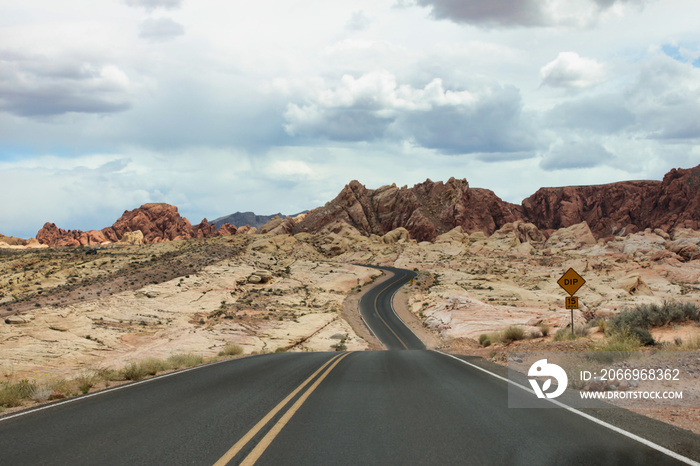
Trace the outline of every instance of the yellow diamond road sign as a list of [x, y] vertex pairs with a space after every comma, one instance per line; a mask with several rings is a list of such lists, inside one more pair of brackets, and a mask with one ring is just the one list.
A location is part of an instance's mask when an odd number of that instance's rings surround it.
[[571, 267], [557, 282], [564, 290], [572, 296], [585, 284], [585, 280], [575, 271]]

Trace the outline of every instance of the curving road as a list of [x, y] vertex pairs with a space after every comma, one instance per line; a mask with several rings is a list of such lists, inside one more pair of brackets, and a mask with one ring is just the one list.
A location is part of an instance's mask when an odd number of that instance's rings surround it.
[[363, 320], [377, 338], [390, 350], [422, 350], [427, 349], [423, 343], [404, 323], [397, 315], [394, 310], [392, 301], [395, 293], [408, 282], [416, 277], [417, 273], [407, 270], [389, 267], [371, 267], [388, 272], [392, 275], [388, 280], [372, 288], [364, 294], [359, 304], [360, 311]]
[[[339, 353], [288, 353], [251, 356], [192, 369], [0, 418], [0, 465], [132, 465], [223, 465], [227, 464], [292, 465], [391, 465], [395, 464], [570, 465], [698, 464], [663, 449], [700, 459], [700, 437], [626, 411], [614, 410], [594, 414], [609, 425], [565, 409], [508, 409], [508, 383], [501, 377], [505, 369], [476, 358], [458, 358], [433, 351], [416, 350]], [[419, 345], [393, 320], [388, 298], [411, 272], [380, 285], [363, 300], [363, 313], [389, 348], [414, 349]], [[655, 443], [646, 444], [611, 428], [609, 424], [621, 426]], [[389, 337], [383, 335], [380, 324], [387, 326]]]

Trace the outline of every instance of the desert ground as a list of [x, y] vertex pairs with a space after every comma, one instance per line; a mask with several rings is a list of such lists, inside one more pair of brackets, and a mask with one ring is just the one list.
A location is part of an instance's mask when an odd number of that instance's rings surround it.
[[[431, 349], [438, 347], [455, 353], [476, 354], [503, 364], [509, 351], [520, 349], [583, 349], [607, 338], [597, 323], [635, 305], [667, 302], [700, 303], [700, 260], [689, 260], [700, 241], [700, 232], [681, 230], [671, 236], [649, 230], [632, 235], [596, 240], [585, 223], [557, 231], [547, 238], [523, 224], [507, 225], [489, 237], [481, 233], [466, 234], [459, 228], [438, 237], [434, 243], [411, 241], [406, 230], [398, 229], [381, 236], [363, 237], [350, 226], [337, 224], [318, 234], [277, 235], [273, 234], [236, 235], [144, 245], [112, 244], [87, 255], [88, 247], [47, 248], [8, 246], [0, 249], [0, 378], [4, 383], [25, 379], [38, 383], [56, 378], [71, 379], [91, 371], [117, 370], [140, 360], [186, 354], [214, 357], [228, 344], [239, 345], [242, 354], [281, 351], [367, 350], [381, 348], [357, 316], [357, 302], [365, 286], [383, 278], [380, 272], [356, 264], [390, 265], [418, 271], [418, 278], [394, 298], [397, 312]], [[574, 268], [587, 282], [577, 294], [582, 307], [574, 313], [574, 327], [586, 329], [577, 340], [554, 341], [557, 331], [570, 328], [570, 312], [563, 308], [566, 294], [556, 282], [567, 269]], [[650, 329], [658, 345], [697, 341], [700, 331], [697, 322], [683, 322]], [[685, 413], [656, 413], [657, 417], [697, 431], [699, 422]], [[493, 336], [514, 325], [522, 329], [526, 338], [516, 341], [499, 341]], [[495, 341], [487, 347], [479, 342], [487, 334]]]

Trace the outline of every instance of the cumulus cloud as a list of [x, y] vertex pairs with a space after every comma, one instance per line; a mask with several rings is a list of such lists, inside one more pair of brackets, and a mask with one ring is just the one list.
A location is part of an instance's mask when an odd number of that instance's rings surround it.
[[180, 35], [184, 35], [185, 31], [183, 26], [169, 18], [149, 18], [142, 22], [139, 27], [139, 37], [151, 42], [163, 42], [171, 40]]
[[610, 163], [613, 161], [614, 157], [607, 149], [597, 142], [589, 141], [570, 141], [554, 145], [543, 157], [540, 162], [540, 168], [547, 170], [577, 169], [586, 168], [590, 168]]
[[71, 112], [90, 113], [111, 113], [125, 110], [131, 107], [129, 96], [131, 85], [129, 78], [121, 69], [114, 65], [80, 60], [73, 57], [55, 57], [50, 60], [6, 52], [0, 56], [4, 66], [0, 69], [0, 110], [20, 116], [30, 117], [59, 115]]
[[384, 138], [390, 140], [403, 140], [451, 154], [478, 152], [511, 152], [532, 149], [535, 144], [531, 132], [521, 116], [522, 104], [519, 92], [514, 88], [495, 85], [474, 90], [446, 90], [441, 79], [436, 78], [422, 88], [398, 83], [394, 75], [385, 71], [366, 73], [357, 79], [346, 74], [334, 89], [322, 85], [302, 104], [290, 103], [285, 114], [285, 130], [292, 136], [348, 141], [368, 141]]
[[592, 87], [605, 81], [605, 66], [592, 59], [583, 57], [574, 52], [560, 52], [556, 59], [544, 66], [540, 71], [541, 81], [542, 85], [558, 88], [571, 89], [583, 89]]
[[167, 9], [171, 10], [180, 8], [182, 6], [183, 0], [123, 0], [128, 5], [134, 7], [140, 7], [150, 11], [159, 8]]
[[616, 6], [622, 6], [626, 4], [643, 5], [647, 0], [552, 0], [548, 1], [536, 0], [473, 0], [469, 1], [455, 0], [416, 0], [418, 5], [431, 8], [431, 13], [434, 18], [450, 20], [457, 23], [470, 24], [485, 27], [535, 27], [565, 25], [570, 26], [585, 26], [595, 22], [610, 9]]

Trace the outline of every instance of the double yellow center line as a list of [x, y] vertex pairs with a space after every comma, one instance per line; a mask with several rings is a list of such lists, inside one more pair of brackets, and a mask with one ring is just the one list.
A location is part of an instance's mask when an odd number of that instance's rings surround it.
[[395, 283], [391, 282], [378, 293], [375, 298], [373, 303], [375, 312], [379, 318], [406, 350], [408, 348], [406, 344], [396, 333], [392, 327], [388, 325], [388, 324], [383, 318], [379, 312], [378, 308], [377, 303], [379, 296], [392, 286]]
[[303, 404], [310, 395], [337, 365], [343, 359], [351, 353], [343, 353], [332, 358], [323, 365], [269, 412], [214, 464], [214, 466], [223, 466], [229, 463], [279, 412], [320, 373], [326, 369], [324, 373], [309, 387], [272, 427], [240, 464], [248, 466], [253, 465], [260, 457], [284, 427]]

